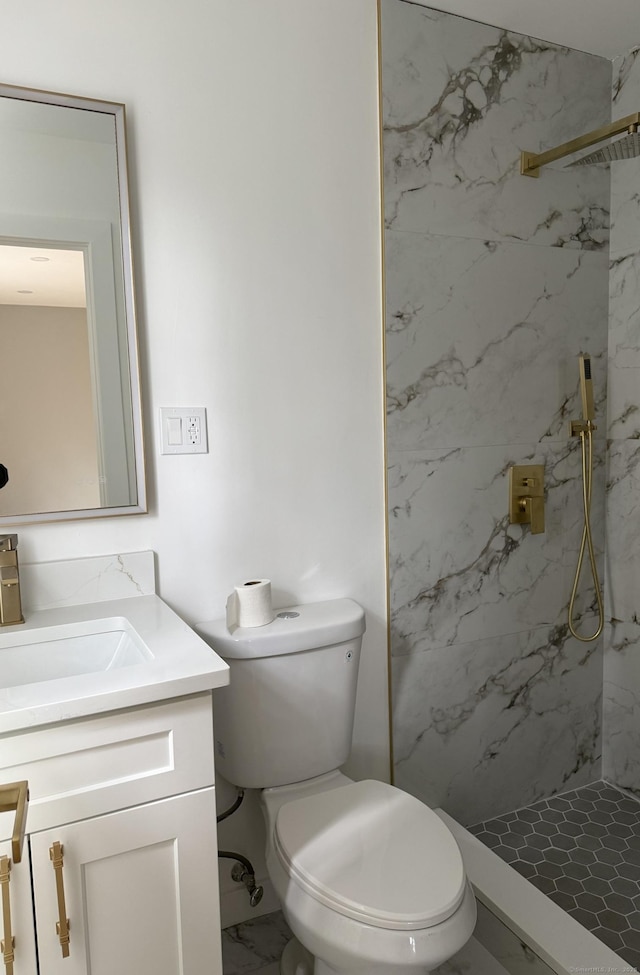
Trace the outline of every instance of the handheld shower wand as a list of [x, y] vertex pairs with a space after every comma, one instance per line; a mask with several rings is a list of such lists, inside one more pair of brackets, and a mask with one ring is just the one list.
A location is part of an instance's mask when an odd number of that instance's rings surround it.
[[[595, 413], [591, 372], [591, 361], [589, 355], [579, 355], [580, 387], [583, 417], [581, 421], [571, 421], [571, 432], [573, 436], [580, 436], [581, 441], [584, 524], [581, 543], [568, 610], [568, 623], [570, 634], [582, 642], [591, 642], [598, 638], [602, 632], [604, 624], [604, 609], [592, 537], [590, 513], [593, 471], [593, 453], [592, 434], [596, 428], [594, 423]], [[596, 631], [591, 636], [583, 636], [576, 631], [573, 620], [579, 581], [584, 559], [585, 547], [588, 551], [590, 565], [596, 596], [599, 617]]]
[[591, 374], [591, 361], [589, 355], [579, 355], [580, 388], [582, 404], [583, 417], [583, 421], [587, 422], [595, 420], [595, 413], [593, 393], [593, 386]]

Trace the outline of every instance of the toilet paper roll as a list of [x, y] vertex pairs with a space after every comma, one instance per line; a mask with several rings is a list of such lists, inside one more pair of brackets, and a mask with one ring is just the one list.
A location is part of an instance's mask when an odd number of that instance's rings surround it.
[[236, 627], [255, 627], [265, 625], [273, 621], [274, 617], [271, 595], [271, 584], [269, 579], [250, 579], [235, 586], [227, 602], [227, 625], [229, 629]]

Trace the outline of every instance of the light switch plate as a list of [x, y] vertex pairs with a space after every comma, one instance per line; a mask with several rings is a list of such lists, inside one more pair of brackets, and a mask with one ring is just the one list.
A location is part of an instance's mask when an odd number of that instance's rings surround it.
[[208, 452], [206, 415], [206, 407], [190, 407], [168, 408], [160, 407], [161, 440], [161, 454], [185, 454], [204, 453]]

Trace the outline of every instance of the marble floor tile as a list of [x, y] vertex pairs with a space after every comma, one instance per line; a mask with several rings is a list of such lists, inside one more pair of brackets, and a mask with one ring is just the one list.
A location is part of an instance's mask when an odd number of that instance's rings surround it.
[[[274, 951], [282, 951], [291, 934], [280, 911], [228, 928], [222, 932], [223, 952], [223, 975], [279, 975], [280, 970], [279, 961], [269, 960]], [[435, 970], [432, 975], [508, 975], [505, 970], [482, 945], [472, 938], [456, 956]]]
[[274, 912], [225, 929], [222, 934], [223, 975], [247, 975], [251, 974], [268, 975], [279, 971], [279, 960], [288, 941], [292, 936], [281, 912]]

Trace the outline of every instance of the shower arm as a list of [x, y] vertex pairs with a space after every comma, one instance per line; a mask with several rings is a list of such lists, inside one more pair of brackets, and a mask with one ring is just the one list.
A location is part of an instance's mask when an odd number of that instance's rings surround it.
[[526, 151], [521, 151], [521, 174], [532, 177], [538, 177], [540, 168], [559, 159], [626, 131], [630, 133], [635, 132], [640, 124], [640, 112], [636, 112], [608, 125], [592, 131], [584, 135], [539, 154]]

